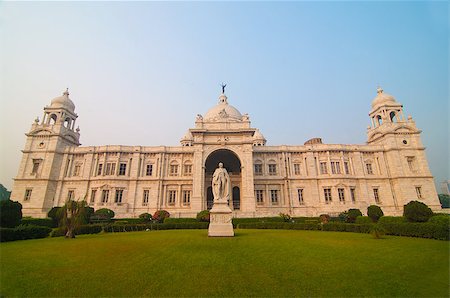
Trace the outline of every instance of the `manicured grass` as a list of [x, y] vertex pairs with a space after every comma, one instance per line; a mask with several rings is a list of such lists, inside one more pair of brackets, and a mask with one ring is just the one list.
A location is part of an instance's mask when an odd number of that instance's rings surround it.
[[449, 297], [449, 242], [434, 240], [397, 237], [392, 236], [377, 240], [366, 234], [306, 231], [276, 230], [236, 230], [235, 238], [207, 238], [207, 230], [172, 230], [164, 231], [117, 233], [79, 236], [75, 239], [53, 238], [12, 242], [0, 244], [1, 268], [0, 296], [18, 296], [84, 296], [259, 296], [406, 296]]

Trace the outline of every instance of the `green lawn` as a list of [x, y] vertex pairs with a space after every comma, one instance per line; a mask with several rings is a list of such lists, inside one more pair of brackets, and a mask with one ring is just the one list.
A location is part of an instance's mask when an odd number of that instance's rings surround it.
[[415, 296], [449, 297], [449, 242], [415, 238], [393, 237], [377, 240], [367, 234], [281, 230], [236, 230], [235, 238], [207, 238], [207, 230], [172, 230], [162, 231], [102, 234], [79, 236], [75, 239], [56, 238], [0, 243], [1, 271], [0, 297], [21, 296], [191, 296]]

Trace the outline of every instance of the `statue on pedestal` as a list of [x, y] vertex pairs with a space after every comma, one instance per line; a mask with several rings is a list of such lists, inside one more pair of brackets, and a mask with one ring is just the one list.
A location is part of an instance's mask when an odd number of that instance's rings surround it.
[[223, 167], [223, 163], [219, 163], [218, 167], [215, 171], [213, 175], [212, 183], [212, 187], [214, 199], [214, 202], [228, 202], [229, 200], [229, 193], [230, 179], [227, 170]]

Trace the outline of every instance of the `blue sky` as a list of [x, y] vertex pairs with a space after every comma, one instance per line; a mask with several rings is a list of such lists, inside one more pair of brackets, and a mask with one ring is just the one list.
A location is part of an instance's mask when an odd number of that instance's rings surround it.
[[228, 101], [243, 113], [249, 113], [253, 127], [259, 128], [268, 140], [268, 145], [301, 144], [311, 137], [322, 137], [325, 143], [361, 144], [366, 141], [366, 128], [370, 123], [368, 114], [378, 83], [404, 105], [405, 115], [412, 115], [420, 129], [432, 172], [438, 182], [449, 178], [449, 75], [449, 9], [447, 1], [437, 2], [139, 2], [0, 2], [0, 101], [0, 131], [3, 141], [0, 147], [0, 182], [10, 188], [18, 167], [27, 132], [36, 116], [41, 117], [43, 107], [68, 87], [76, 107], [83, 145], [121, 144], [126, 145], [177, 145], [188, 128], [193, 127], [196, 113], [203, 114], [217, 102], [221, 82], [226, 82]]

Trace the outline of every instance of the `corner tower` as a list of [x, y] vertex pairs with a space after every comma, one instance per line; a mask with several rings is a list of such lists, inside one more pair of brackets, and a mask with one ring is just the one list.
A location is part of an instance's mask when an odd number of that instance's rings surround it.
[[67, 171], [68, 169], [62, 165], [65, 148], [80, 145], [79, 140], [79, 128], [74, 129], [77, 116], [74, 103], [70, 100], [68, 89], [62, 95], [53, 99], [50, 105], [45, 107], [43, 116], [40, 122], [38, 117], [32, 125], [30, 130], [26, 135], [26, 142], [18, 173], [15, 179], [11, 196], [12, 200], [19, 201], [23, 207], [24, 216], [45, 217], [49, 209], [53, 207], [53, 201], [55, 197], [56, 187], [62, 170]]
[[403, 105], [396, 101], [395, 97], [386, 93], [379, 87], [377, 90], [377, 95], [372, 102], [372, 108], [369, 114], [371, 121], [371, 126], [369, 126], [367, 132], [368, 138], [367, 143], [370, 145], [376, 145], [381, 146], [387, 168], [387, 172], [395, 198], [399, 207], [413, 200], [419, 200], [424, 202], [434, 210], [440, 210], [440, 205], [438, 199], [433, 177], [430, 171], [425, 153], [425, 148], [422, 143], [420, 136], [421, 132], [416, 126], [415, 122], [410, 115], [406, 120], [403, 113]]

